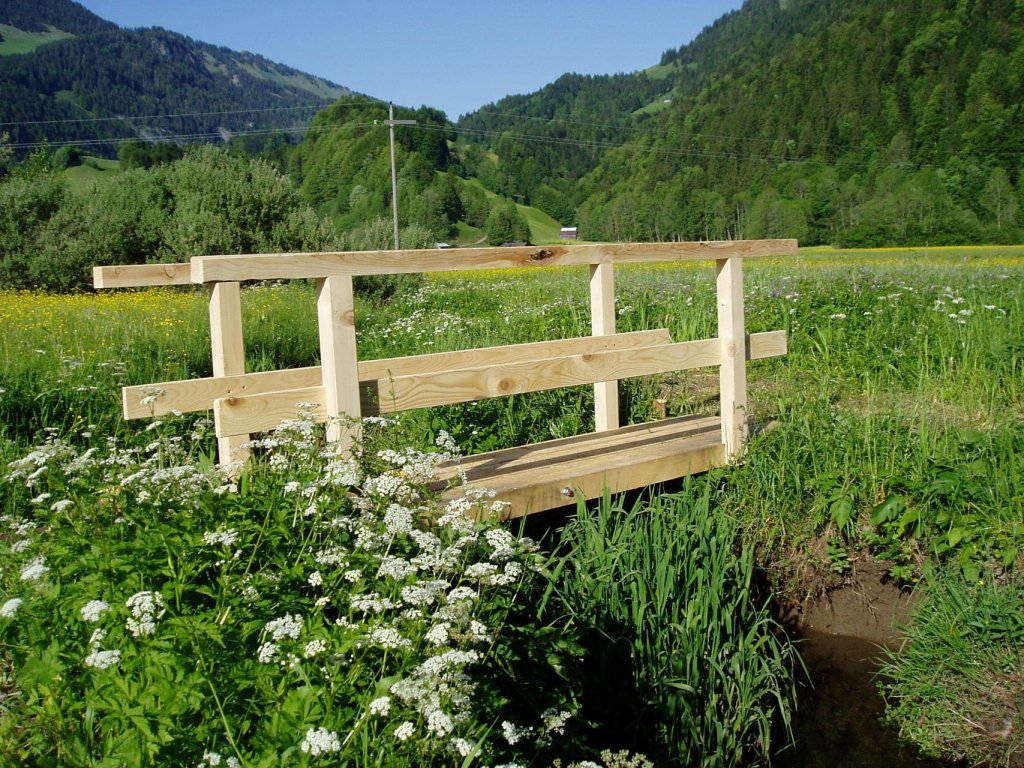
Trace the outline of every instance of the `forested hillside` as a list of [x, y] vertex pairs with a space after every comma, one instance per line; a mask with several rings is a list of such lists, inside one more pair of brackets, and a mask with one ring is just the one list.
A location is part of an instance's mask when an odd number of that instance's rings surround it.
[[[424, 107], [417, 110], [395, 108], [395, 119], [417, 121], [415, 126], [398, 126], [395, 132], [400, 227], [411, 231], [401, 237], [403, 245], [413, 241], [427, 242], [458, 238], [458, 224], [482, 231], [492, 243], [528, 240], [530, 227], [510, 201], [495, 203], [480, 185], [471, 181], [450, 146], [455, 137], [454, 127], [440, 110]], [[347, 232], [355, 232], [392, 215], [387, 106], [355, 97], [340, 100], [316, 116], [301, 146], [290, 155], [289, 174], [300, 184], [305, 199]], [[380, 239], [370, 233], [366, 239]]]
[[[0, 7], [0, 22], [30, 33], [53, 26], [75, 36], [42, 45], [29, 53], [0, 57], [0, 125], [16, 148], [37, 142], [95, 144], [95, 152], [116, 156], [116, 144], [102, 141], [111, 138], [174, 139], [181, 137], [220, 140], [238, 132], [291, 127], [307, 123], [315, 108], [351, 92], [346, 88], [255, 55], [201, 43], [184, 36], [160, 29], [121, 30], [69, 0], [5, 0]], [[184, 115], [179, 117], [135, 119], [153, 115]]]
[[[531, 158], [562, 157], [573, 163], [580, 144], [601, 150], [588, 113], [575, 106], [588, 100], [579, 93], [545, 106], [548, 121], [540, 131], [521, 122], [509, 128], [530, 151], [509, 151], [501, 136], [488, 138], [500, 175], [482, 178], [496, 187], [519, 173], [535, 180], [514, 192], [533, 197], [537, 188], [561, 185], [563, 207], [577, 207], [582, 236], [594, 239], [651, 239], [795, 236], [805, 243], [837, 242], [850, 245], [907, 244], [1017, 240], [1021, 238], [1022, 185], [1019, 177], [1024, 158], [1024, 5], [1017, 0], [865, 0], [845, 2], [810, 0], [749, 0], [741, 10], [724, 17], [689, 45], [668, 52], [649, 74], [621, 78], [626, 90], [643, 95], [646, 81], [662, 85], [649, 106], [616, 123], [622, 138], [579, 183], [565, 183], [569, 173], [554, 160], [527, 174]], [[481, 121], [476, 114], [459, 122], [469, 140]], [[557, 90], [550, 88], [515, 103], [539, 104]], [[555, 148], [544, 131], [557, 124], [566, 129]]]

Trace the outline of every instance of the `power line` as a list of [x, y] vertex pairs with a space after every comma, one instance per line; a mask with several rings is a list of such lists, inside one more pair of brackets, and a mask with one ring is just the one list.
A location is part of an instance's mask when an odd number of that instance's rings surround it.
[[[491, 138], [505, 137], [527, 143], [568, 146], [598, 150], [614, 150], [630, 146], [629, 142], [606, 139], [579, 139], [494, 129], [458, 128], [460, 134]], [[822, 158], [807, 157], [795, 158], [772, 153], [658, 146], [647, 145], [642, 151], [663, 156], [698, 157], [790, 163], [811, 162]], [[281, 133], [299, 134], [320, 133], [347, 128], [366, 128], [380, 123], [362, 123], [346, 122], [312, 125], [234, 130], [225, 130], [230, 138]], [[140, 140], [137, 136], [99, 139], [88, 138], [53, 141], [18, 142], [7, 145], [16, 150], [36, 149], [44, 147], [117, 145]], [[224, 135], [220, 131], [169, 134], [149, 140], [176, 142], [186, 142], [223, 139]], [[777, 139], [688, 132], [680, 135], [683, 140], [709, 140], [773, 142]], [[276, 108], [265, 110], [247, 110], [212, 112], [182, 113], [175, 115], [157, 115], [147, 119], [225, 114], [237, 114], [252, 111], [277, 111], [306, 108]], [[535, 121], [558, 124], [613, 127], [606, 124], [589, 123], [582, 121], [565, 121], [554, 118], [530, 118]], [[418, 124], [410, 127], [416, 130], [446, 132], [450, 130], [449, 126]], [[385, 105], [378, 100], [355, 101], [330, 106], [348, 106]], [[1007, 150], [988, 154], [1009, 158], [1024, 157], [1024, 153]], [[907, 162], [919, 168], [933, 168], [942, 167], [908, 158]], [[848, 159], [844, 162], [862, 167], [869, 167], [874, 162]], [[948, 149], [944, 154], [952, 158], [957, 152]], [[121, 118], [97, 118], [96, 120], [113, 121]], [[52, 122], [83, 122], [74, 120]], [[897, 163], [885, 163], [890, 167]]]
[[298, 111], [313, 109], [325, 109], [329, 107], [339, 107], [373, 105], [384, 105], [383, 101], [368, 99], [363, 101], [337, 102], [322, 104], [312, 104], [301, 106], [245, 109], [197, 112], [189, 112], [135, 116], [124, 116], [39, 120], [4, 122], [0, 122], [0, 126], [16, 126], [83, 123], [114, 122], [145, 120], [156, 120], [174, 118], [201, 117], [223, 115], [256, 114], [275, 112]]

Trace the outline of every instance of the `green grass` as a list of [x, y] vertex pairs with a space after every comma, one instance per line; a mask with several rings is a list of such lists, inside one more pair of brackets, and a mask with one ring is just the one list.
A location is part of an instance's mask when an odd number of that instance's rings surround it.
[[526, 220], [530, 228], [531, 242], [535, 244], [546, 244], [559, 242], [560, 223], [539, 209], [529, 206], [517, 204], [517, 208]]
[[681, 493], [642, 499], [627, 510], [606, 496], [591, 512], [583, 507], [562, 533], [563, 562], [555, 590], [562, 609], [581, 627], [589, 687], [584, 690], [584, 715], [596, 722], [615, 723], [617, 732], [638, 733], [640, 739], [657, 744], [664, 764], [726, 768], [744, 763], [746, 758], [771, 756], [774, 738], [787, 732], [794, 700], [795, 651], [782, 640], [764, 599], [752, 595], [755, 566], [753, 547], [741, 545], [734, 517], [712, 504], [710, 487], [688, 484]]
[[456, 225], [458, 232], [457, 245], [460, 247], [469, 247], [486, 245], [486, 234], [483, 229], [472, 226], [463, 221], [458, 221]]
[[[754, 437], [745, 463], [692, 480], [711, 512], [735, 518], [738, 535], [770, 564], [775, 588], [799, 596], [827, 581], [841, 561], [869, 555], [885, 559], [897, 580], [927, 582], [925, 563], [944, 579], [969, 585], [981, 578], [991, 590], [1015, 589], [1008, 577], [1024, 566], [1024, 318], [1024, 246], [852, 251], [807, 248], [794, 258], [749, 261], [745, 269], [747, 331], [789, 331], [788, 356], [749, 364], [751, 416], [775, 427]], [[0, 453], [5, 462], [23, 454], [52, 428], [61, 434], [93, 424], [96, 434], [141, 434], [144, 423], [120, 421], [117, 387], [210, 374], [205, 298], [198, 292], [142, 291], [71, 297], [0, 293]], [[418, 290], [400, 294], [385, 305], [357, 304], [359, 354], [364, 359], [582, 335], [589, 332], [588, 271], [584, 268], [434, 275]], [[410, 413], [397, 428], [411, 444], [446, 429], [470, 452], [514, 445], [592, 428], [591, 390], [581, 388]], [[679, 341], [715, 335], [714, 269], [707, 263], [621, 267], [616, 273], [619, 330], [666, 327]], [[243, 302], [247, 358], [251, 371], [315, 364], [318, 354], [313, 288], [297, 285], [246, 287]], [[623, 385], [625, 418], [645, 420], [651, 397], [666, 398], [670, 415], [717, 412], [717, 377], [713, 371], [692, 371]], [[965, 685], [941, 679], [966, 711], [991, 704], [972, 700], [1001, 681], [988, 674]], [[892, 709], [905, 731], [925, 713], [924, 729], [942, 727], [943, 706], [904, 708]], [[927, 666], [908, 656], [906, 679], [919, 678]], [[829, 553], [813, 545], [827, 540]]]
[[642, 71], [651, 79], [654, 80], [664, 79], [679, 71], [680, 67], [677, 63], [672, 63], [668, 64], [660, 64], [648, 68]]
[[103, 158], [89, 157], [83, 159], [83, 164], [67, 168], [62, 172], [68, 181], [71, 190], [76, 193], [86, 193], [90, 191], [97, 185], [103, 185], [111, 183], [115, 180], [120, 169], [120, 161]]
[[1024, 659], [1019, 651], [1024, 644], [1024, 584], [1019, 575], [981, 578], [972, 583], [944, 574], [933, 574], [915, 611], [904, 646], [897, 652], [890, 652], [888, 662], [883, 669], [883, 689], [892, 703], [887, 718], [928, 755], [945, 759], [957, 758], [975, 765], [1017, 765], [1024, 750], [1024, 703], [1021, 698], [1024, 681]]
[[0, 56], [29, 53], [44, 44], [70, 38], [74, 36], [51, 26], [50, 31], [39, 33], [27, 32], [5, 24], [0, 24], [0, 35], [3, 39], [0, 43]]

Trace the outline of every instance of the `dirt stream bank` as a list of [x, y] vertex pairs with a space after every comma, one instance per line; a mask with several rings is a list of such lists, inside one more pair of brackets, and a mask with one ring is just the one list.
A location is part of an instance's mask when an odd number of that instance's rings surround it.
[[888, 577], [888, 564], [857, 557], [849, 574], [805, 591], [803, 600], [791, 600], [779, 607], [782, 621], [797, 640], [811, 683], [801, 687], [794, 723], [795, 746], [782, 752], [772, 763], [776, 768], [873, 768], [884, 765], [893, 768], [936, 768], [947, 764], [924, 758], [911, 746], [901, 743], [896, 732], [883, 724], [884, 702], [878, 688], [878, 660], [885, 647], [898, 647], [902, 638], [900, 628], [907, 623], [914, 598], [911, 591], [898, 588]]

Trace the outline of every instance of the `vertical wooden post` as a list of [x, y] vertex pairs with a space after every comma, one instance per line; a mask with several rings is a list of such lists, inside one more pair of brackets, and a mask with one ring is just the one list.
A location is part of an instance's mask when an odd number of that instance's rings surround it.
[[[216, 282], [209, 285], [209, 314], [213, 373], [215, 377], [245, 374], [245, 359], [239, 282]], [[218, 437], [218, 457], [221, 464], [227, 466], [237, 462], [244, 462], [248, 454], [240, 447], [249, 441], [249, 435]]]
[[361, 418], [358, 374], [353, 287], [353, 277], [345, 275], [317, 279], [317, 302], [323, 388], [325, 389], [327, 418], [335, 420], [328, 422], [327, 440], [339, 442], [339, 451], [349, 450], [357, 435], [357, 423], [353, 424], [347, 431], [335, 418], [346, 415], [356, 422]]
[[[592, 336], [609, 335], [616, 333], [615, 323], [616, 315], [613, 263], [603, 263], [591, 266], [590, 284], [592, 327]], [[619, 424], [618, 382], [614, 380], [594, 383], [595, 407], [595, 431], [605, 431], [617, 428]]]
[[722, 434], [726, 455], [730, 461], [740, 460], [748, 438], [747, 419], [746, 346], [744, 319], [743, 273], [741, 257], [716, 260], [718, 313], [718, 334], [721, 346], [720, 387]]

